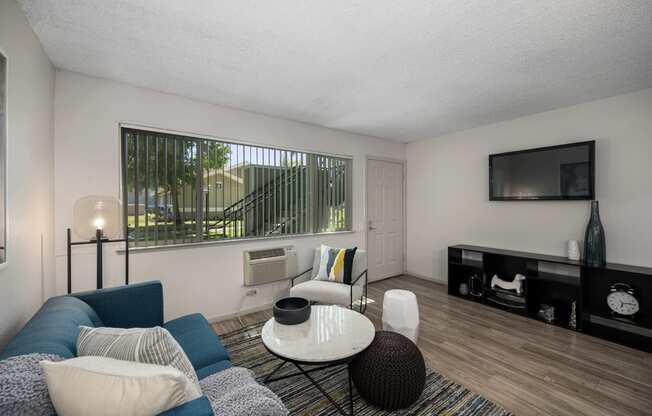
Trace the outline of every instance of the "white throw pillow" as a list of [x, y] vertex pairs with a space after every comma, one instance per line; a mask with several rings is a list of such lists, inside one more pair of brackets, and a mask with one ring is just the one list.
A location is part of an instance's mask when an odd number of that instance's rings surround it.
[[331, 249], [329, 246], [322, 244], [320, 250], [320, 258], [319, 269], [316, 277], [315, 278], [319, 280], [328, 280], [329, 278], [328, 274], [327, 265], [329, 258], [329, 253]]
[[201, 395], [196, 386], [179, 370], [166, 366], [125, 361], [104, 357], [86, 356], [58, 362], [41, 361], [40, 364], [45, 373], [50, 397], [59, 416], [110, 415], [137, 416], [155, 415], [197, 398]]

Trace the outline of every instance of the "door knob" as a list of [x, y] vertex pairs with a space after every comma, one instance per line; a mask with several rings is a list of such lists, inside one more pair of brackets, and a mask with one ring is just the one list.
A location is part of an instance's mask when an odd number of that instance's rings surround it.
[[368, 221], [368, 230], [371, 231], [375, 230], [376, 228], [372, 226], [372, 221]]

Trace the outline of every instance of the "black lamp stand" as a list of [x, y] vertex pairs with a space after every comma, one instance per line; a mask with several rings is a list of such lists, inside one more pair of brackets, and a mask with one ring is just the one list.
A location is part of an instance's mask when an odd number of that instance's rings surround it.
[[72, 291], [72, 281], [71, 277], [72, 263], [72, 246], [82, 245], [95, 244], [97, 252], [96, 257], [97, 262], [96, 283], [97, 289], [102, 289], [103, 285], [103, 243], [125, 242], [125, 284], [129, 285], [129, 248], [128, 239], [110, 239], [103, 237], [102, 230], [97, 228], [96, 232], [96, 236], [94, 240], [78, 242], [73, 242], [71, 236], [71, 230], [69, 227], [67, 230], [67, 292], [69, 295]]

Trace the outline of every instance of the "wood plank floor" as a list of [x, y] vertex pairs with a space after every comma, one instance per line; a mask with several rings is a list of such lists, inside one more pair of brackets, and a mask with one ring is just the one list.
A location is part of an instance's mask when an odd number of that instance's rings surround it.
[[[377, 327], [381, 328], [382, 297], [386, 290], [397, 288], [411, 290], [418, 296], [421, 322], [419, 346], [429, 367], [500, 405], [518, 415], [652, 415], [652, 355], [592, 337], [449, 296], [445, 286], [408, 276], [402, 276], [370, 284], [368, 292], [374, 303], [370, 304], [366, 314]], [[269, 310], [213, 324], [217, 333], [224, 333], [271, 317]]]

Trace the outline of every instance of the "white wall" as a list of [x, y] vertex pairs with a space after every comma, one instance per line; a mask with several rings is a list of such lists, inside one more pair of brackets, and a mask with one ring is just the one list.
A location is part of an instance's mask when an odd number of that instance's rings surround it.
[[42, 299], [54, 293], [54, 263], [52, 243], [53, 225], [53, 120], [54, 70], [18, 6], [13, 0], [0, 0], [0, 49], [8, 58], [8, 161], [9, 165], [8, 180], [8, 266], [0, 271], [0, 346], [4, 345], [31, 316], [42, 303]]
[[[132, 282], [159, 279], [164, 283], [166, 319], [192, 312], [202, 312], [210, 319], [269, 304], [275, 295], [288, 286], [286, 282], [258, 288], [258, 296], [245, 298], [245, 289], [242, 285], [242, 251], [250, 249], [292, 244], [299, 250], [301, 268], [307, 268], [312, 260], [312, 248], [322, 242], [343, 246], [364, 246], [364, 185], [365, 159], [367, 155], [404, 159], [405, 145], [392, 142], [226, 108], [110, 81], [93, 78], [65, 71], [57, 71], [55, 101], [55, 225], [57, 265], [57, 291], [62, 294], [66, 289], [65, 229], [72, 225], [72, 206], [79, 197], [91, 194], [120, 195], [119, 122], [127, 122], [161, 128], [312, 151], [350, 155], [354, 156], [353, 207], [353, 223], [355, 232], [324, 237], [307, 237], [259, 242], [242, 242], [155, 251], [137, 252], [131, 256]], [[73, 290], [93, 289], [95, 283], [94, 254], [92, 247], [74, 249]], [[115, 249], [106, 249], [105, 285], [109, 286], [123, 283], [123, 256], [115, 254]]]
[[647, 266], [652, 266], [652, 88], [638, 92], [600, 100], [412, 143], [407, 146], [407, 272], [445, 282], [447, 274], [447, 246], [463, 243], [560, 255], [565, 255], [565, 241], [569, 239], [583, 240], [590, 205], [588, 201], [560, 202], [489, 202], [488, 197], [488, 154], [593, 139], [597, 141], [596, 197], [600, 202], [601, 218], [606, 231], [608, 261]]

